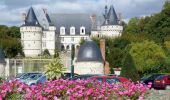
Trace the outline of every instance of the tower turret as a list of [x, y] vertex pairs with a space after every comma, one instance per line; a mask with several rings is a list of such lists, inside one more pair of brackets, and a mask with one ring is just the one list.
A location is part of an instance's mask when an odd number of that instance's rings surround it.
[[39, 23], [33, 8], [31, 7], [28, 12], [26, 16], [24, 21], [26, 22], [20, 27], [21, 39], [24, 53], [26, 57], [31, 57], [40, 55], [42, 52], [42, 28]]

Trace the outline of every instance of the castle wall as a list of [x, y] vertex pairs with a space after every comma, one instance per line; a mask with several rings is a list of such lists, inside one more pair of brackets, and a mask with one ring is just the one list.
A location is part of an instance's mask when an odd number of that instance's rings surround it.
[[24, 26], [20, 28], [21, 36], [21, 40], [23, 48], [23, 49], [25, 56], [29, 57], [36, 56], [40, 55], [42, 51], [41, 52], [42, 45], [42, 41], [41, 43], [42, 39], [42, 29], [41, 27], [31, 26]]

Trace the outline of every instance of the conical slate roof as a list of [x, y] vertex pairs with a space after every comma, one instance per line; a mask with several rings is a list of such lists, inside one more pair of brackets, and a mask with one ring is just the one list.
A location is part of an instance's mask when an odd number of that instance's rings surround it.
[[114, 5], [110, 6], [110, 8], [107, 14], [104, 15], [105, 19], [103, 26], [104, 25], [118, 25], [118, 18], [114, 8], [113, 6]]
[[100, 49], [95, 42], [94, 42], [90, 40], [87, 41], [82, 45], [80, 47], [77, 58], [77, 62], [89, 62], [94, 61], [99, 62], [103, 62], [102, 55]]
[[117, 16], [114, 8], [113, 5], [112, 5], [109, 10], [108, 15], [109, 22], [107, 23], [110, 25], [118, 25], [118, 17]]
[[39, 22], [38, 21], [34, 11], [32, 7], [29, 9], [29, 10], [25, 20], [25, 26], [40, 26]]

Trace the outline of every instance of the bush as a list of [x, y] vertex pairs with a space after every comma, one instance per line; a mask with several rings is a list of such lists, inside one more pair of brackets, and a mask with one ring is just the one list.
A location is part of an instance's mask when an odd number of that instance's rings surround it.
[[125, 77], [129, 78], [134, 81], [138, 81], [140, 78], [138, 73], [134, 65], [134, 63], [132, 58], [130, 54], [127, 54], [123, 60], [122, 63], [123, 67], [122, 68], [121, 75]]

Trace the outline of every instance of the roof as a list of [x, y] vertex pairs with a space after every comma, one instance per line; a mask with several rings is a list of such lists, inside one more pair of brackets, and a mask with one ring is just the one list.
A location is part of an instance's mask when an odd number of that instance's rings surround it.
[[33, 8], [31, 7], [29, 10], [25, 20], [25, 25], [23, 26], [40, 26], [40, 25], [36, 16]]
[[56, 26], [57, 33], [61, 33], [58, 31], [60, 31], [60, 27], [62, 27], [62, 26], [66, 28], [66, 35], [70, 35], [70, 27], [75, 27], [76, 31], [75, 35], [80, 35], [80, 27], [84, 26], [86, 29], [85, 28], [86, 34], [86, 35], [90, 35], [91, 31], [91, 22], [90, 15], [88, 14], [51, 14], [50, 16], [52, 23], [53, 21], [54, 26]]
[[99, 62], [103, 62], [103, 60], [100, 48], [98, 46], [96, 43], [90, 40], [87, 40], [82, 46], [81, 44], [79, 51], [78, 50], [77, 62], [90, 62], [94, 61]]
[[[118, 18], [114, 8], [113, 5], [110, 6], [110, 8], [108, 12], [106, 11], [105, 15], [104, 16], [105, 17], [105, 21], [104, 22], [103, 25], [120, 25], [118, 24]], [[107, 10], [107, 9], [106, 9]]]

